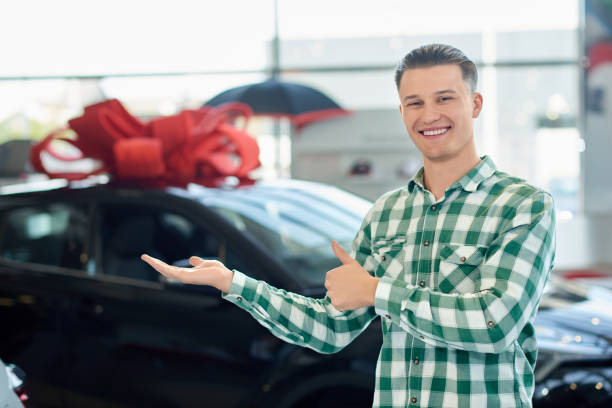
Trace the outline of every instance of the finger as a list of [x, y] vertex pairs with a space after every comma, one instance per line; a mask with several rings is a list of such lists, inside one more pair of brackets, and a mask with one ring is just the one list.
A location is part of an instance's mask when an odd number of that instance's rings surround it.
[[157, 271], [165, 276], [169, 277], [173, 277], [173, 270], [174, 268], [160, 260], [145, 254], [141, 255], [141, 259], [147, 263]]
[[141, 255], [141, 259], [150, 265], [154, 267], [157, 266], [166, 265], [164, 262], [156, 258], [150, 256], [146, 254], [142, 254], [144, 255]]
[[332, 248], [334, 253], [343, 264], [348, 264], [356, 262], [338, 243], [335, 239], [332, 242]]
[[199, 257], [195, 256], [192, 256], [189, 258], [189, 262], [192, 266], [196, 267], [200, 265], [205, 262], [205, 260]]

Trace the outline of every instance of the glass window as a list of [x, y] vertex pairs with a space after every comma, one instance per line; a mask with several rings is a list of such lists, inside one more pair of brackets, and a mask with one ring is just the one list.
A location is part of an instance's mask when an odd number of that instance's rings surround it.
[[4, 97], [0, 98], [0, 143], [15, 139], [41, 139], [54, 129], [64, 126], [68, 120], [81, 114], [83, 106], [80, 93], [79, 80], [56, 79], [31, 81], [25, 80], [8, 80], [0, 81], [0, 94]]
[[391, 108], [396, 111], [399, 101], [394, 81], [394, 71], [390, 69], [377, 71], [307, 72], [294, 72], [283, 74], [282, 78], [287, 81], [303, 84], [313, 87], [327, 95], [345, 109], [364, 109]]
[[489, 139], [495, 160], [500, 169], [514, 175], [524, 178], [530, 182], [552, 193], [559, 219], [568, 219], [576, 215], [579, 209], [580, 154], [584, 149], [584, 142], [581, 138], [577, 126], [579, 107], [578, 83], [579, 71], [577, 66], [558, 66], [554, 67], [497, 68], [496, 94], [487, 95], [485, 89], [485, 97], [497, 101], [485, 106], [485, 116], [494, 115], [497, 119], [496, 139], [492, 141], [486, 133], [481, 141]]
[[[449, 36], [448, 32], [443, 33], [406, 35], [405, 32], [400, 31], [386, 36], [366, 36], [362, 33], [352, 37], [343, 37], [311, 38], [310, 36], [294, 39], [284, 37], [280, 43], [280, 62], [282, 67], [287, 69], [296, 68], [345, 68], [350, 67], [367, 68], [380, 67], [393, 69], [400, 59], [410, 50], [424, 44], [449, 42]], [[477, 32], [452, 34], [452, 44], [466, 53], [473, 61], [477, 62], [481, 60], [481, 35]], [[343, 73], [351, 72], [347, 70]], [[393, 79], [393, 74], [389, 78]]]
[[206, 202], [252, 239], [265, 246], [273, 256], [278, 256], [280, 261], [290, 272], [298, 274], [300, 278], [314, 285], [320, 285], [327, 271], [340, 265], [331, 248], [331, 241], [335, 239], [349, 252], [352, 242], [371, 203], [356, 196], [332, 187], [314, 185], [307, 189], [271, 188], [248, 189], [230, 191], [207, 198]]
[[4, 15], [8, 16], [0, 27], [0, 38], [13, 38], [15, 41], [2, 41], [2, 54], [8, 56], [0, 66], [0, 76], [71, 75], [84, 75], [225, 70], [262, 69], [266, 66], [267, 48], [274, 28], [272, 1], [204, 2], [181, 0], [152, 2], [109, 0], [94, 10], [83, 2], [76, 0], [59, 0], [52, 3], [37, 2], [33, 12], [32, 2], [14, 2]]
[[203, 228], [181, 215], [148, 207], [123, 205], [121, 206], [109, 206], [104, 210], [102, 226], [102, 261], [104, 274], [150, 281], [159, 281], [159, 274], [141, 260], [139, 255], [146, 253], [167, 263], [175, 266], [188, 267], [189, 256], [198, 256], [205, 259], [216, 259], [222, 261], [229, 268], [235, 268], [250, 274], [250, 269], [234, 251], [210, 231]]
[[513, 61], [545, 61], [564, 60], [573, 61], [577, 58], [579, 46], [578, 45], [578, 36], [576, 30], [550, 30], [544, 31], [540, 30], [524, 31], [500, 32], [496, 34], [495, 56], [497, 60], [506, 62]]
[[7, 211], [2, 214], [2, 223], [0, 233], [0, 256], [6, 259], [83, 270], [83, 264], [87, 261], [87, 253], [85, 245], [87, 241], [88, 225], [88, 216], [85, 207], [62, 204], [52, 204], [44, 206], [21, 208]]
[[151, 76], [137, 77], [113, 77], [101, 79], [99, 83], [99, 90], [104, 94], [105, 98], [118, 98], [130, 113], [144, 118], [155, 117], [162, 115], [173, 115], [184, 109], [198, 109], [207, 101], [223, 91], [234, 87], [262, 81], [266, 78], [265, 73], [255, 73], [235, 74], [228, 73], [224, 74]]
[[398, 35], [417, 35], [427, 33], [441, 33], [472, 32], [478, 30], [489, 30], [546, 29], [576, 27], [579, 3], [575, 0], [569, 1], [547, 0], [518, 0], [502, 2], [483, 0], [464, 0], [460, 2], [452, 0], [440, 0], [429, 2], [421, 2], [390, 0], [381, 0], [374, 3], [367, 0], [311, 0], [307, 2], [299, 0], [284, 0], [278, 2], [279, 20], [279, 30], [282, 38], [367, 38]]

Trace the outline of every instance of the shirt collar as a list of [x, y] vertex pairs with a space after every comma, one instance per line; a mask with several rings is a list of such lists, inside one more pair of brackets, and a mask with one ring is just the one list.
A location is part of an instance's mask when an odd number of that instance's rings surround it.
[[[496, 170], [496, 165], [490, 157], [485, 155], [481, 157], [481, 161], [465, 175], [460, 179], [451, 185], [447, 190], [451, 190], [460, 186], [465, 191], [473, 192], [477, 189], [481, 182], [493, 175]], [[423, 179], [424, 169], [422, 166], [409, 182], [408, 188], [411, 193], [416, 185], [424, 190]]]

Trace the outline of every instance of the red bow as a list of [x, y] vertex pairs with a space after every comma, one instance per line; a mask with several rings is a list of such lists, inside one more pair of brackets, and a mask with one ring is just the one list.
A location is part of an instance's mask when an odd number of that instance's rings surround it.
[[[233, 126], [230, 122], [238, 116], [245, 116], [245, 126], [252, 113], [248, 105], [240, 103], [230, 103], [217, 108], [206, 107], [198, 110], [185, 110], [176, 115], [154, 119], [145, 124], [128, 112], [117, 99], [112, 99], [86, 107], [83, 115], [69, 121], [69, 127], [56, 130], [31, 148], [30, 160], [35, 170], [46, 174], [52, 178], [65, 178], [69, 180], [83, 179], [91, 175], [107, 172], [115, 176], [115, 181], [141, 185], [183, 185], [193, 182], [208, 186], [219, 186], [229, 176], [237, 177], [242, 183], [252, 183], [247, 174], [259, 166], [259, 149], [255, 139], [244, 131]], [[47, 170], [40, 157], [43, 151], [62, 161], [72, 161], [88, 158], [98, 159], [103, 163], [102, 167], [89, 173], [54, 173]], [[52, 148], [51, 143], [56, 138], [67, 142], [78, 148], [82, 154], [76, 157], [66, 157]], [[71, 128], [77, 135], [76, 140], [57, 136]]]

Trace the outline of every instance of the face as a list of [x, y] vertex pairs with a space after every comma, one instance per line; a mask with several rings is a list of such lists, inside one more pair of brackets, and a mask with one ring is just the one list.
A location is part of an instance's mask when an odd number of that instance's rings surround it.
[[451, 64], [422, 68], [410, 69], [405, 71], [402, 76], [399, 89], [401, 116], [408, 132], [415, 145], [421, 152], [425, 160], [437, 162], [446, 161], [456, 158], [463, 158], [472, 159], [471, 155], [476, 155], [473, 134], [473, 119], [478, 116], [482, 107], [482, 96], [477, 92], [472, 93], [463, 79], [459, 65]]

